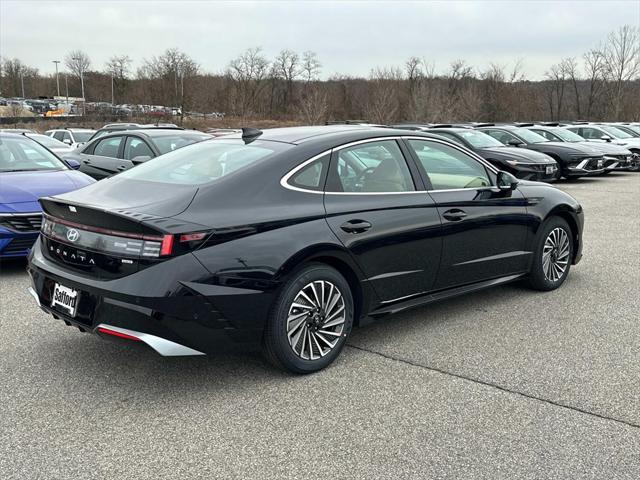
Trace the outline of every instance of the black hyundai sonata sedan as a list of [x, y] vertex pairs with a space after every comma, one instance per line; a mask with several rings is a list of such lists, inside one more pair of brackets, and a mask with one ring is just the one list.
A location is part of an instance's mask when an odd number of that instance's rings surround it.
[[431, 134], [382, 128], [342, 125], [245, 131], [185, 147], [73, 193], [42, 199], [45, 216], [40, 237], [30, 255], [31, 292], [42, 309], [68, 324], [119, 341], [146, 344], [163, 355], [192, 355], [212, 353], [229, 344], [262, 346], [268, 360], [291, 372], [308, 373], [326, 367], [339, 355], [354, 325], [408, 308], [524, 278], [535, 290], [551, 290], [560, 286], [581, 257], [583, 212], [577, 200], [548, 184], [514, 179], [463, 147]]

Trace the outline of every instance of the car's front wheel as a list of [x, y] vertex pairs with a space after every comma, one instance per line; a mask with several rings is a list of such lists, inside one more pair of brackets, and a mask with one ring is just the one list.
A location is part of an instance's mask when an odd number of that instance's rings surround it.
[[310, 373], [323, 369], [335, 360], [344, 346], [352, 327], [354, 314], [353, 298], [349, 284], [339, 272], [325, 264], [311, 264], [294, 274], [283, 287], [271, 310], [264, 334], [264, 352], [268, 360], [278, 367], [296, 373]]
[[568, 224], [564, 219], [557, 217], [551, 217], [543, 226], [539, 236], [532, 267], [528, 280], [531, 287], [538, 290], [549, 291], [560, 287], [567, 277], [569, 272], [573, 255], [573, 246], [572, 233]]

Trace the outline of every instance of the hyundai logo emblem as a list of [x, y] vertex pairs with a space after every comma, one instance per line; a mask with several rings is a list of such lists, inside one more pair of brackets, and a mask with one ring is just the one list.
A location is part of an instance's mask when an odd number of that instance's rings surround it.
[[71, 242], [75, 242], [79, 239], [80, 235], [78, 231], [72, 228], [67, 230], [66, 235], [67, 240]]

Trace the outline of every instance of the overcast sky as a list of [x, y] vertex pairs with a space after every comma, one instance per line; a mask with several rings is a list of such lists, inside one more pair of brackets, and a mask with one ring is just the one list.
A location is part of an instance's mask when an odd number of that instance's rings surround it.
[[268, 57], [273, 57], [284, 47], [298, 51], [316, 51], [323, 65], [322, 76], [327, 77], [335, 73], [366, 76], [374, 66], [402, 65], [409, 56], [419, 56], [434, 62], [438, 71], [443, 71], [452, 60], [461, 59], [481, 68], [492, 62], [511, 65], [520, 57], [529, 78], [541, 78], [550, 65], [567, 56], [579, 56], [602, 41], [609, 32], [625, 24], [640, 25], [640, 0], [490, 1], [289, 1], [234, 2], [198, 1], [128, 1], [106, 0], [65, 1], [0, 0], [0, 56], [18, 59], [45, 72], [55, 71], [51, 60], [61, 59], [71, 49], [83, 49], [92, 59], [92, 69], [101, 69], [112, 54], [128, 54], [138, 66], [143, 58], [161, 54], [166, 48], [177, 47], [192, 56], [207, 72], [222, 72], [232, 58], [248, 47], [261, 46]]

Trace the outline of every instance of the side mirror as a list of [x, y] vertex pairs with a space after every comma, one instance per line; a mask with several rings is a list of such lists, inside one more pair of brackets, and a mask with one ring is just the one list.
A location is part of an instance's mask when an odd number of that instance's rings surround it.
[[65, 138], [64, 140], [63, 138], [63, 143], [68, 144], [66, 145], [71, 145], [72, 143], [71, 139], [67, 138]]
[[137, 164], [143, 163], [151, 159], [151, 157], [146, 155], [144, 156], [137, 156], [135, 157], [131, 160], [134, 165], [139, 165]]
[[602, 135], [600, 139], [606, 141], [606, 142], [610, 142], [612, 141], [612, 137], [607, 135]]
[[524, 143], [517, 139], [510, 139], [509, 141], [508, 139], [507, 145], [512, 146], [518, 147], [524, 144]]
[[77, 170], [80, 168], [81, 164], [77, 161], [73, 159], [66, 159], [65, 161], [69, 167], [75, 170]]
[[497, 175], [497, 186], [499, 190], [504, 191], [510, 191], [516, 189], [519, 182], [516, 177], [509, 173], [505, 171], [499, 171]]

